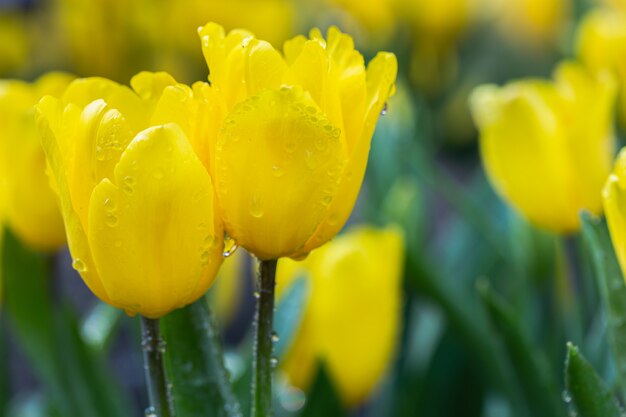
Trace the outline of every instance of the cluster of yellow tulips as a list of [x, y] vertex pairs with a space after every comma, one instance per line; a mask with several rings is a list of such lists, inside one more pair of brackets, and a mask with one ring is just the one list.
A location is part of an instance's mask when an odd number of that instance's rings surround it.
[[[0, 79], [0, 226], [0, 262], [7, 315], [27, 353], [57, 406], [71, 388], [57, 386], [79, 374], [55, 379], [57, 353], [45, 355], [57, 342], [52, 326], [60, 312], [39, 323], [24, 320], [10, 290], [19, 277], [17, 241], [29, 249], [35, 263], [68, 246], [71, 266], [101, 302], [102, 314], [140, 316], [150, 417], [196, 417], [210, 412], [228, 417], [266, 416], [297, 416], [305, 401], [338, 401], [319, 412], [326, 416], [364, 406], [363, 414], [408, 417], [432, 404], [453, 403], [438, 385], [445, 378], [461, 383], [465, 398], [481, 398], [468, 417], [563, 417], [565, 412], [554, 373], [562, 376], [562, 349], [569, 340], [596, 354], [592, 367], [572, 344], [568, 348], [563, 399], [583, 417], [623, 416], [619, 395], [626, 402], [626, 285], [620, 272], [626, 271], [626, 148], [618, 152], [626, 126], [626, 1], [590, 1], [584, 6], [573, 0], [327, 0], [140, 1], [136, 2], [57, 0], [31, 8], [0, 8], [0, 76], [16, 74], [23, 79]], [[253, 336], [240, 343], [247, 349], [223, 355], [219, 333], [238, 313], [250, 315]], [[54, 410], [62, 416], [107, 417], [106, 392], [95, 403]], [[69, 350], [86, 374], [98, 375], [88, 360], [103, 353], [69, 330], [81, 348]], [[471, 170], [460, 164], [460, 187], [445, 167], [466, 151], [476, 151], [488, 180], [484, 182], [478, 156]], [[490, 47], [503, 69], [492, 72], [481, 60]], [[356, 205], [369, 223], [347, 227]], [[368, 158], [375, 176], [387, 170], [388, 179], [367, 183]], [[521, 62], [507, 62], [509, 52], [536, 72], [528, 77]], [[255, 275], [254, 290], [246, 291], [243, 278]], [[368, 185], [362, 206], [356, 204], [363, 183]], [[0, 368], [0, 415], [4, 411], [2, 373]], [[617, 389], [606, 388], [602, 379], [614, 378]], [[376, 392], [387, 400], [368, 407]], [[104, 391], [98, 380], [84, 391]], [[238, 305], [248, 295], [255, 307]], [[304, 27], [325, 27], [295, 36]], [[425, 198], [429, 190], [444, 200]], [[470, 139], [455, 142], [457, 133]], [[463, 176], [475, 168], [476, 178]]]
[[[127, 313], [154, 319], [194, 302], [210, 288], [225, 257], [239, 245], [264, 262], [285, 257], [301, 259], [336, 235], [349, 218], [363, 179], [371, 140], [378, 117], [394, 89], [397, 66], [394, 54], [380, 53], [366, 66], [351, 37], [332, 27], [325, 38], [319, 30], [313, 30], [308, 39], [300, 35], [285, 43], [283, 54], [245, 30], [226, 31], [212, 22], [198, 29], [203, 51], [210, 70], [209, 81], [185, 86], [166, 73], [142, 72], [133, 77], [128, 87], [100, 77], [76, 79], [63, 73], [49, 73], [31, 84], [6, 80], [0, 87], [2, 143], [2, 197], [4, 222], [14, 233], [34, 248], [52, 251], [68, 241], [73, 267], [96, 296]], [[381, 375], [391, 353], [399, 310], [399, 283], [402, 247], [399, 231], [360, 230], [339, 239], [331, 250], [314, 254], [305, 263], [316, 277], [310, 309], [315, 318], [303, 327], [324, 328], [323, 322], [334, 319], [335, 312], [315, 307], [323, 300], [335, 309], [348, 308], [334, 301], [345, 288], [355, 285], [356, 276], [345, 282], [324, 278], [341, 274], [353, 275], [352, 269], [384, 264], [370, 257], [392, 260], [396, 270], [376, 272], [389, 280], [358, 284], [353, 307], [369, 305], [384, 291], [389, 294], [380, 301], [389, 314], [376, 326], [382, 329], [380, 352], [362, 387], [351, 382], [358, 374], [339, 371], [337, 377], [349, 404], [363, 399]], [[343, 358], [325, 347], [330, 337], [304, 335], [294, 349], [293, 357], [306, 345], [308, 377], [293, 379], [305, 388], [317, 353], [334, 362]], [[281, 261], [279, 273], [288, 285], [291, 265]], [[351, 342], [367, 339], [368, 325], [362, 335]]]

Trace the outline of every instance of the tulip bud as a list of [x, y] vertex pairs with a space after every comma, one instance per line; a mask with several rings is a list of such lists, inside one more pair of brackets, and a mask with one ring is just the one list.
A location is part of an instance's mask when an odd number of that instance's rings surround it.
[[248, 32], [235, 30], [226, 35], [222, 27], [210, 22], [199, 30], [203, 51], [209, 67], [211, 85], [219, 104], [219, 111], [206, 116], [219, 127], [219, 133], [209, 138], [210, 169], [216, 184], [218, 199], [226, 230], [237, 243], [261, 259], [273, 259], [281, 257], [302, 257], [334, 236], [344, 225], [353, 207], [363, 179], [371, 140], [378, 117], [394, 88], [397, 65], [394, 54], [380, 52], [365, 69], [362, 56], [354, 48], [352, 39], [335, 28], [330, 28], [326, 41], [318, 30], [313, 30], [309, 39], [299, 36], [285, 43], [283, 56], [268, 43], [257, 39]]
[[51, 73], [40, 78], [32, 84], [16, 80], [0, 81], [0, 190], [4, 206], [4, 219], [9, 228], [24, 242], [33, 248], [41, 250], [54, 250], [65, 244], [65, 232], [56, 196], [51, 188], [46, 173], [46, 162], [37, 129], [34, 106], [44, 94], [60, 95], [72, 79], [69, 75], [58, 73]]
[[380, 230], [369, 227], [358, 227], [350, 230], [313, 252], [302, 263], [282, 258], [278, 264], [277, 281], [279, 297], [297, 277], [304, 275], [310, 277], [310, 295], [305, 306], [302, 324], [281, 366], [290, 383], [304, 390], [309, 388], [320, 361], [324, 362], [345, 404], [352, 406], [364, 400], [380, 381], [392, 359], [400, 326], [401, 298], [401, 282], [404, 258], [403, 237], [399, 229], [392, 227]]
[[194, 151], [195, 136], [205, 134], [204, 126], [198, 123], [197, 114], [205, 105], [201, 83], [191, 88], [177, 83], [166, 73], [141, 73], [131, 80], [133, 90], [104, 79], [96, 78], [76, 80], [70, 85], [61, 99], [45, 96], [38, 105], [40, 129], [54, 184], [60, 199], [73, 265], [90, 289], [102, 300], [127, 312], [154, 318], [191, 303], [204, 294], [213, 281], [222, 260], [223, 230], [214, 201], [214, 192], [210, 176]]
[[585, 209], [596, 214], [602, 211], [601, 188], [610, 170], [614, 147], [614, 140], [612, 126], [613, 107], [616, 89], [613, 79], [606, 73], [594, 76], [577, 63], [563, 63], [556, 70], [554, 82], [531, 79], [513, 82], [503, 87], [488, 85], [478, 87], [471, 95], [470, 102], [472, 113], [480, 132], [480, 147], [483, 163], [489, 177], [497, 192], [535, 225], [560, 233], [574, 232], [580, 228], [579, 211]]

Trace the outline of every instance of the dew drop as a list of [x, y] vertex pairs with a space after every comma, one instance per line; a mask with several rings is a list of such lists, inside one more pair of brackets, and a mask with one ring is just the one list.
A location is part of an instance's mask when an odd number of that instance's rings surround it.
[[270, 364], [272, 368], [275, 368], [278, 364], [278, 359], [276, 357], [272, 357], [270, 360]]
[[238, 244], [233, 239], [229, 237], [225, 237], [224, 241], [224, 245], [223, 258], [227, 258], [234, 254], [238, 248]]
[[272, 342], [277, 343], [280, 339], [279, 335], [276, 332], [272, 332], [271, 338]]
[[381, 111], [380, 115], [383, 116], [387, 114], [388, 109], [388, 105], [389, 104], [385, 103]]
[[156, 411], [154, 407], [150, 406], [151, 407], [146, 408], [145, 413], [144, 412], [145, 417], [158, 417]]
[[118, 222], [118, 218], [115, 215], [111, 214], [107, 214], [104, 221], [106, 225], [110, 227], [114, 227], [117, 226]]
[[317, 167], [318, 163], [317, 159], [316, 159], [314, 154], [311, 150], [307, 149], [305, 151], [305, 162], [307, 167], [311, 170], [313, 170]]
[[254, 291], [253, 295], [255, 299], [259, 299], [260, 297], [260, 292], [258, 291]]
[[75, 258], [72, 263], [72, 267], [77, 271], [80, 273], [81, 272], [85, 272], [87, 271], [87, 267], [85, 263], [79, 258]]
[[200, 258], [202, 264], [207, 264], [209, 261], [210, 255], [209, 251], [206, 251], [206, 250], [202, 252]]
[[562, 398], [565, 403], [570, 403], [572, 399], [570, 394], [569, 391], [565, 390], [563, 390], [562, 393]]
[[326, 150], [327, 148], [328, 143], [326, 139], [327, 138], [322, 135], [318, 135], [314, 141], [314, 145], [316, 149], [322, 152]]
[[321, 201], [322, 205], [327, 206], [329, 206], [331, 203], [333, 198], [332, 195], [325, 195], [322, 199]]
[[103, 205], [106, 211], [110, 211], [108, 212], [115, 210], [116, 206], [115, 202], [109, 198], [106, 198], [103, 203]]
[[252, 199], [251, 197], [250, 205], [249, 209], [250, 215], [256, 218], [261, 218], [264, 214], [264, 203], [262, 198], [257, 194], [253, 194]]
[[285, 137], [283, 141], [283, 145], [284, 149], [287, 153], [293, 153], [295, 152], [297, 147], [297, 143], [295, 139], [290, 135], [286, 137]]
[[282, 177], [285, 173], [285, 169], [281, 166], [277, 165], [273, 165], [271, 170], [274, 177], [278, 178]]

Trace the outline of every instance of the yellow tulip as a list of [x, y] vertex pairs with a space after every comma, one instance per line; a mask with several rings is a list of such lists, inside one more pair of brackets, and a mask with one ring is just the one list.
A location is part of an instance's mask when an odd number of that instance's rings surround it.
[[580, 228], [579, 211], [583, 209], [599, 214], [602, 206], [600, 197], [602, 186], [610, 170], [614, 149], [612, 126], [612, 116], [615, 93], [614, 81], [606, 72], [595, 77], [578, 64], [568, 62], [557, 66], [554, 82], [531, 79], [513, 82], [501, 88], [491, 85], [481, 86], [474, 90], [470, 98], [471, 111], [480, 132], [480, 146], [483, 163], [493, 185], [500, 195], [536, 225], [559, 233], [574, 232]]
[[278, 264], [277, 275], [277, 289], [279, 297], [296, 277], [309, 276], [310, 289], [301, 326], [281, 366], [290, 383], [304, 390], [308, 389], [316, 372], [319, 361], [323, 361], [345, 404], [356, 405], [367, 397], [380, 381], [392, 359], [400, 325], [401, 295], [401, 281], [404, 257], [403, 238], [399, 229], [392, 227], [381, 229], [364, 226], [350, 230], [315, 251], [303, 263], [281, 258]]
[[495, 17], [500, 30], [513, 40], [523, 43], [530, 42], [539, 45], [548, 42], [554, 43], [565, 29], [572, 11], [572, 0], [487, 0], [495, 10]]
[[68, 74], [52, 73], [42, 77], [32, 84], [16, 80], [0, 81], [0, 183], [5, 207], [4, 218], [9, 228], [24, 242], [33, 248], [40, 250], [54, 250], [65, 244], [65, 232], [56, 197], [50, 186], [46, 173], [46, 164], [45, 157], [40, 141], [36, 123], [34, 106], [42, 96], [47, 94], [60, 95], [72, 79]]
[[366, 167], [371, 138], [380, 113], [393, 90], [397, 67], [395, 56], [389, 53], [379, 53], [365, 69], [362, 56], [354, 49], [352, 38], [332, 27], [326, 41], [318, 30], [313, 30], [309, 39], [299, 36], [284, 43], [284, 57], [268, 43], [255, 38], [248, 32], [237, 30], [226, 35], [221, 26], [210, 23], [199, 30], [204, 54], [209, 67], [211, 85], [218, 103], [218, 110], [208, 115], [211, 126], [219, 126], [219, 133], [211, 137], [207, 149], [212, 158], [209, 164], [215, 183], [226, 230], [235, 241], [261, 259], [272, 259], [285, 256], [301, 257], [333, 237], [344, 225], [356, 200]]
[[101, 78], [75, 80], [60, 100], [46, 95], [38, 105], [40, 129], [53, 181], [59, 196], [74, 267], [92, 291], [105, 302], [123, 309], [130, 315], [138, 313], [149, 318], [156, 318], [196, 300], [209, 288], [222, 261], [223, 229], [214, 201], [214, 192], [210, 177], [190, 143], [206, 133], [197, 116], [206, 104], [202, 91], [209, 86], [199, 82], [191, 88], [177, 83], [166, 73], [142, 73], [131, 79], [133, 90]]
[[622, 123], [626, 124], [626, 87], [626, 13], [607, 8], [594, 10], [586, 15], [583, 19], [578, 30], [577, 39], [577, 53], [581, 60], [593, 71], [612, 70], [616, 76], [621, 86], [619, 101], [620, 105], [620, 118]]
[[605, 213], [611, 238], [617, 257], [623, 273], [626, 273], [626, 175], [626, 150], [622, 148], [616, 160], [613, 171], [607, 179], [602, 195]]

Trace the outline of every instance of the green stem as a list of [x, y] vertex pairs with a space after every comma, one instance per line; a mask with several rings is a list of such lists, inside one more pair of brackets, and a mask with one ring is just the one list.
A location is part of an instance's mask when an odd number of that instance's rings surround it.
[[144, 367], [150, 407], [146, 411], [146, 416], [163, 417], [172, 417], [174, 414], [168, 391], [163, 361], [165, 346], [163, 339], [161, 337], [159, 327], [159, 319], [150, 319], [141, 316], [142, 332], [142, 346], [144, 361]]
[[260, 261], [260, 268], [255, 317], [255, 327], [253, 359], [252, 400], [252, 417], [266, 417], [271, 416], [272, 389], [271, 385], [272, 357], [272, 346], [274, 299], [275, 279], [277, 260]]

